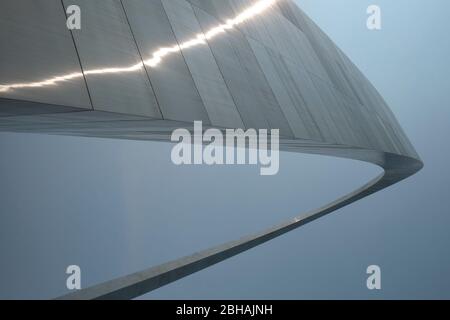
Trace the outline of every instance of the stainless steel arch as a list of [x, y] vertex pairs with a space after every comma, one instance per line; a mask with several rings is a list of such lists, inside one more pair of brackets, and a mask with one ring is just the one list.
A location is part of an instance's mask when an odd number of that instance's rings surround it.
[[[100, 1], [78, 0], [4, 0], [0, 4], [0, 131], [26, 132], [125, 139], [169, 141], [172, 129], [184, 127], [192, 131], [192, 120], [202, 120], [205, 128], [252, 128], [281, 129], [281, 150], [334, 156], [370, 162], [384, 168], [384, 174], [354, 192], [323, 207], [261, 232], [184, 258], [62, 297], [66, 299], [116, 299], [133, 298], [205, 268], [277, 237], [411, 176], [422, 168], [422, 162], [382, 97], [346, 55], [290, 0], [116, 0]], [[82, 31], [69, 31], [66, 27], [65, 5], [78, 4], [83, 12]]]

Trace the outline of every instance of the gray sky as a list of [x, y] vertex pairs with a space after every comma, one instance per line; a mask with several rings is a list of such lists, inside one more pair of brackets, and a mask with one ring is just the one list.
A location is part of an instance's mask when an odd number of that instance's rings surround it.
[[[168, 161], [171, 148], [168, 144], [0, 133], [0, 192], [1, 196], [0, 251], [1, 259], [0, 298], [49, 298], [65, 293], [65, 268], [71, 263], [82, 267], [82, 285], [86, 286], [158, 264], [266, 227], [334, 199], [357, 187], [379, 173], [379, 169], [359, 162], [285, 153], [281, 156], [280, 174], [274, 177], [261, 177], [256, 167], [175, 167]], [[146, 298], [274, 298], [296, 299], [323, 298], [450, 298], [450, 281], [446, 274], [450, 268], [449, 244], [450, 202], [447, 191], [450, 180], [447, 164], [449, 154], [447, 139], [450, 135], [449, 66], [450, 47], [446, 14], [450, 8], [448, 0], [301, 0], [300, 5], [356, 63], [384, 96], [425, 162], [426, 168], [413, 178], [269, 243], [147, 295]], [[369, 4], [379, 4], [382, 10], [383, 29], [374, 33], [365, 28], [366, 9]], [[366, 267], [372, 263], [382, 267], [382, 291], [373, 292], [366, 289]]]

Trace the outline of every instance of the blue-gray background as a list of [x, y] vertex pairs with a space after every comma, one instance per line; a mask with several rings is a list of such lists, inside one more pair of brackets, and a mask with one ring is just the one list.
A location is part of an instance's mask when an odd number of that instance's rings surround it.
[[[49, 298], [65, 293], [65, 268], [72, 263], [82, 267], [82, 285], [86, 286], [158, 264], [266, 227], [343, 195], [379, 173], [379, 169], [360, 162], [282, 153], [280, 174], [274, 177], [260, 177], [256, 167], [174, 167], [169, 160], [171, 146], [167, 144], [4, 133], [0, 135], [0, 298]], [[450, 236], [449, 232], [450, 214], [448, 159], [450, 71], [450, 46], [447, 17], [450, 7], [448, 0], [303, 0], [298, 3], [349, 56], [376, 86], [389, 104], [426, 164], [422, 172], [406, 181], [281, 238], [152, 293], [144, 298], [269, 298], [273, 299], [348, 298], [450, 298]], [[383, 28], [380, 32], [366, 29], [366, 9], [372, 3], [382, 8]], [[366, 267], [377, 263], [382, 269], [382, 290], [374, 292], [366, 289]]]

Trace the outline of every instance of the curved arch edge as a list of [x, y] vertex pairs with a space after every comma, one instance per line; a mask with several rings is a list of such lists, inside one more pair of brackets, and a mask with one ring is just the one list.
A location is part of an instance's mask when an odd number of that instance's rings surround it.
[[321, 144], [295, 141], [283, 141], [282, 146], [283, 151], [325, 155], [364, 161], [380, 166], [385, 171], [381, 175], [352, 192], [322, 207], [300, 215], [278, 225], [252, 235], [195, 253], [191, 255], [135, 273], [115, 279], [57, 298], [61, 300], [115, 300], [132, 299], [143, 295], [244, 252], [256, 247], [338, 210], [395, 184], [415, 174], [423, 168], [423, 164], [420, 160], [407, 156], [377, 151], [345, 146]]

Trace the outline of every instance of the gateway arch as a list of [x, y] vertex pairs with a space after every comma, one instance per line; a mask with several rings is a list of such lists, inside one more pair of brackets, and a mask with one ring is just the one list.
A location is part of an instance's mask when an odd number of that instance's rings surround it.
[[[340, 157], [370, 162], [384, 169], [384, 173], [352, 193], [329, 204], [268, 229], [216, 247], [67, 295], [61, 299], [129, 299], [137, 297], [271, 240], [407, 178], [420, 170], [423, 164], [391, 111], [375, 88], [348, 58], [292, 0], [4, 0], [0, 5], [0, 131], [37, 133], [118, 139], [169, 141], [172, 131], [177, 128], [193, 129], [193, 121], [202, 121], [205, 128], [280, 129], [280, 150]], [[68, 30], [66, 7], [77, 4], [81, 9], [81, 30]]]

